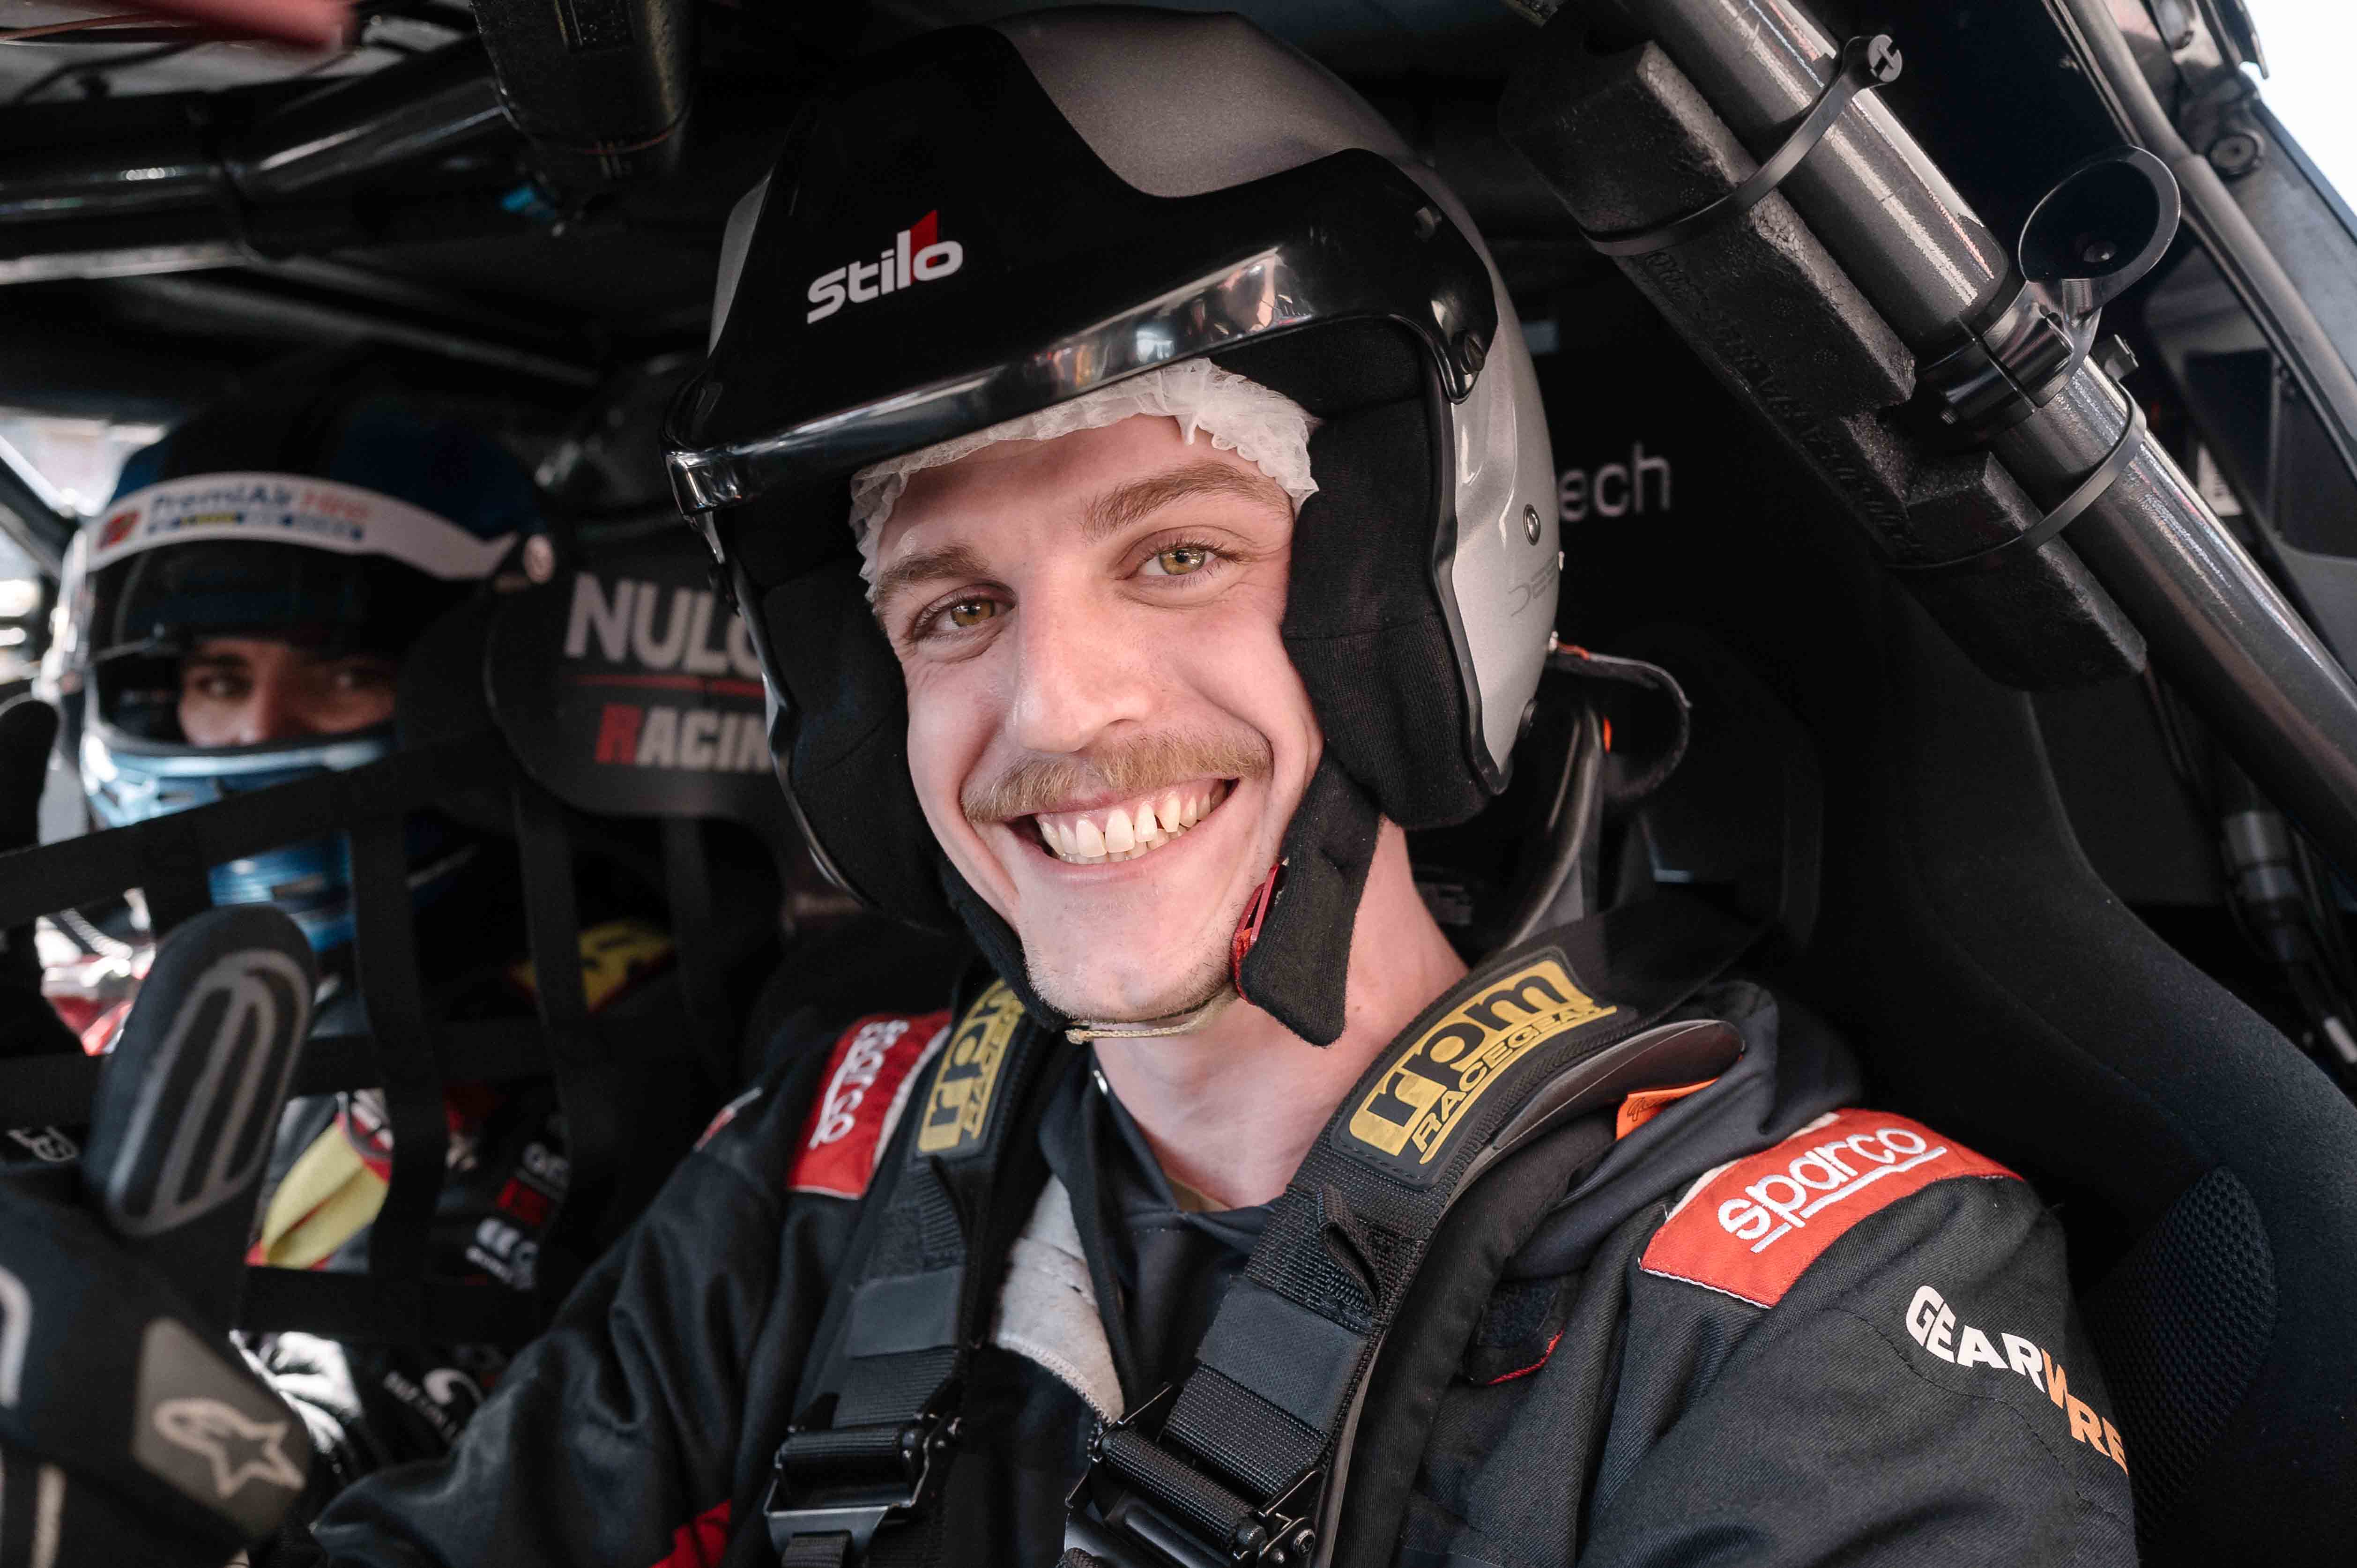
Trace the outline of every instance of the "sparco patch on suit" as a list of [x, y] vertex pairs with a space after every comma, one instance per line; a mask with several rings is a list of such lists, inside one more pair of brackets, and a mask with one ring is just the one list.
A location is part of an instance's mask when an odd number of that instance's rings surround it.
[[856, 1022], [836, 1042], [820, 1090], [808, 1114], [788, 1184], [791, 1190], [856, 1198], [866, 1192], [878, 1157], [903, 1111], [919, 1068], [941, 1044], [950, 1015], [942, 1011], [921, 1015], [873, 1015]]
[[954, 1154], [979, 1144], [1007, 1047], [1023, 1015], [1021, 1004], [1003, 983], [994, 983], [968, 1010], [946, 1046], [929, 1089], [916, 1141], [917, 1154], [927, 1156]]
[[1427, 1182], [1439, 1171], [1438, 1157], [1463, 1120], [1495, 1081], [1534, 1047], [1566, 1031], [1614, 1015], [1618, 1008], [1597, 1002], [1578, 987], [1559, 954], [1548, 953], [1472, 991], [1403, 1048], [1351, 1112], [1342, 1146], [1411, 1181]]
[[1763, 1306], [1773, 1305], [1833, 1241], [1864, 1218], [1937, 1181], [1957, 1177], [2013, 1178], [2013, 1172], [1905, 1117], [1867, 1111], [1846, 1110], [1826, 1114], [1774, 1146], [1706, 1174], [1687, 1192], [1649, 1244], [1640, 1265], [1650, 1273], [1688, 1281]]

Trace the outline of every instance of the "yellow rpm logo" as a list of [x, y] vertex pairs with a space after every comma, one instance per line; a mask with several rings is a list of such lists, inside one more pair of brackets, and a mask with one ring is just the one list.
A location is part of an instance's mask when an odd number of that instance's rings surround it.
[[1386, 1163], [1411, 1174], [1431, 1165], [1457, 1127], [1499, 1076], [1536, 1046], [1564, 1032], [1615, 1014], [1616, 1006], [1598, 1004], [1580, 990], [1559, 958], [1546, 955], [1501, 978], [1482, 983], [1394, 1058], [1351, 1116], [1350, 1137], [1388, 1157]]
[[1004, 983], [994, 983], [967, 1012], [943, 1052], [928, 1095], [917, 1139], [918, 1153], [930, 1155], [953, 1152], [980, 1141], [1001, 1066], [1024, 1010]]

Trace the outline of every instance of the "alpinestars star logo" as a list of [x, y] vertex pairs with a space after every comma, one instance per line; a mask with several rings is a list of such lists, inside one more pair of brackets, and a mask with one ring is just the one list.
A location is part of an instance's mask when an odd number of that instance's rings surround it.
[[890, 293], [948, 278], [963, 265], [963, 251], [959, 241], [940, 239], [937, 209], [895, 235], [893, 244], [872, 261], [856, 261], [821, 274], [809, 285], [806, 296], [813, 306], [805, 319], [813, 324], [837, 312], [847, 304], [865, 304]]
[[253, 1479], [290, 1490], [301, 1488], [306, 1477], [291, 1462], [283, 1447], [289, 1422], [253, 1422], [222, 1401], [201, 1397], [169, 1400], [158, 1405], [152, 1415], [156, 1430], [167, 1442], [199, 1455], [209, 1462], [219, 1497], [229, 1499]]

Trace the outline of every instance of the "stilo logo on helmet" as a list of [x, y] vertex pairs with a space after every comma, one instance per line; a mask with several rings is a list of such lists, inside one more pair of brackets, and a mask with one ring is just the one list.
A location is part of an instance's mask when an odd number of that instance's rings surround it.
[[855, 262], [821, 274], [809, 285], [806, 296], [813, 306], [805, 318], [812, 324], [839, 311], [846, 303], [862, 304], [918, 283], [939, 281], [957, 273], [963, 262], [963, 248], [958, 241], [939, 239], [937, 209], [896, 234], [893, 245], [881, 252], [876, 262]]

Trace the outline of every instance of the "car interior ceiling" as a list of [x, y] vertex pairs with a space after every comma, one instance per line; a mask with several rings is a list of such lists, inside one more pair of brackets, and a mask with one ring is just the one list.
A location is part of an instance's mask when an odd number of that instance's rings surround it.
[[[2357, 1280], [2357, 1120], [2342, 1093], [2357, 1078], [2326, 1025], [2352, 1003], [2347, 885], [2316, 849], [2295, 839], [2301, 893], [2290, 905], [2255, 905], [2220, 848], [2228, 817], [2268, 803], [2164, 675], [2148, 671], [2024, 693], [1992, 681], [1890, 575], [1781, 441], [1578, 227], [1495, 128], [1495, 102], [1531, 24], [1506, 5], [1407, 0], [1364, 7], [1263, 0], [1239, 6], [1364, 90], [1465, 198], [1521, 307], [1548, 406], [1567, 556], [1558, 628], [1565, 640], [1654, 659], [1689, 686], [1696, 739], [1684, 773], [1652, 802], [1611, 815], [1592, 861], [1595, 885], [1629, 897], [1661, 881], [1715, 883], [1775, 924], [1760, 965], [1857, 1047], [1878, 1095], [2030, 1174], [2067, 1221], [2075, 1279], [2142, 1461], [2134, 1470], [2142, 1527], [2183, 1519], [2190, 1540], [2219, 1538], [2304, 1453], [2345, 1453], [2333, 1406], [2298, 1386]], [[324, 68], [264, 49], [163, 38], [66, 50], [0, 49], [0, 411], [161, 424], [321, 340], [391, 342], [439, 370], [448, 399], [533, 465], [554, 512], [587, 551], [687, 537], [672, 510], [654, 426], [703, 346], [722, 220], [774, 156], [800, 98], [832, 63], [895, 38], [1023, 8], [989, 0], [697, 7], [694, 118], [673, 166], [603, 188], [533, 185], [529, 145], [503, 131], [319, 193], [183, 210], [103, 212], [45, 230], [8, 205], [7, 158], [36, 146], [143, 146], [200, 95], [218, 125], [252, 128], [304, 94], [474, 45], [476, 11], [453, 0], [368, 0], [361, 48]], [[2357, 491], [2307, 403], [2194, 234], [2181, 232], [2158, 269], [2104, 317], [2143, 366], [2127, 380], [2158, 440], [2204, 483], [2250, 549], [2357, 559]], [[2062, 170], [2120, 139], [2085, 72], [2058, 69], [2054, 16], [2044, 5], [1859, 0], [1821, 5], [1835, 33], [1890, 31], [1910, 53], [1888, 102], [1997, 232], [2011, 235]], [[866, 1008], [963, 960], [957, 941], [887, 940], [786, 847], [785, 967], [749, 1007], [744, 1068], [780, 1013], [815, 999]], [[1449, 926], [1474, 942], [1528, 843], [1543, 768], [1471, 831], [1420, 837], [1417, 870]]]

